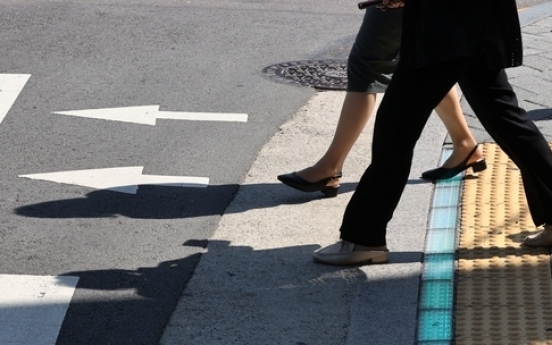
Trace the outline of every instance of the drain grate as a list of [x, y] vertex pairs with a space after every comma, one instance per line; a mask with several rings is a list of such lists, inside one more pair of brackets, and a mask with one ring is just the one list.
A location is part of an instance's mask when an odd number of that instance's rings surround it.
[[346, 90], [347, 82], [347, 60], [302, 60], [282, 63], [270, 66], [263, 69], [263, 73], [269, 77], [282, 82], [328, 90]]

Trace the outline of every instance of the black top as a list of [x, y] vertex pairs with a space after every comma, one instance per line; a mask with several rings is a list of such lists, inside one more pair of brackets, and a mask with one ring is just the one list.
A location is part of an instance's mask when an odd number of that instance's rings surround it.
[[403, 15], [403, 30], [401, 54], [401, 63], [410, 68], [415, 68], [463, 57], [472, 57], [483, 52], [490, 68], [504, 68], [518, 66], [522, 63], [522, 48], [521, 33], [517, 9], [516, 0], [406, 0]]

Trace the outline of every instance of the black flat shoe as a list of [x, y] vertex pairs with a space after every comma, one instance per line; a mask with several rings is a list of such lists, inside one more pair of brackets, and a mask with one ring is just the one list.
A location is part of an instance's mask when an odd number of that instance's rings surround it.
[[329, 182], [335, 179], [343, 177], [341, 173], [335, 175], [321, 180], [316, 182], [310, 182], [302, 178], [295, 172], [292, 173], [280, 175], [277, 177], [279, 181], [291, 187], [304, 192], [313, 192], [320, 191], [327, 197], [334, 197], [338, 195], [339, 186], [326, 186]]
[[445, 168], [441, 167], [423, 172], [421, 177], [425, 179], [431, 180], [446, 179], [451, 178], [468, 169], [468, 168], [472, 168], [474, 172], [479, 172], [485, 170], [487, 167], [486, 162], [484, 158], [472, 163], [467, 163], [471, 157], [476, 151], [479, 145], [476, 145], [475, 147], [464, 161], [452, 168]]

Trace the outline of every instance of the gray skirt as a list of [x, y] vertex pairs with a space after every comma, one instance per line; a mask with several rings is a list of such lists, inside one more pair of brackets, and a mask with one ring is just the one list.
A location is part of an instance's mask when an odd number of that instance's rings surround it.
[[385, 92], [386, 88], [389, 83], [398, 61], [401, 42], [402, 22], [402, 9], [389, 9], [384, 12], [379, 9], [373, 7], [367, 9], [362, 24], [352, 48], [348, 60], [348, 66], [347, 70], [348, 80], [347, 91], [356, 92], [379, 93]]

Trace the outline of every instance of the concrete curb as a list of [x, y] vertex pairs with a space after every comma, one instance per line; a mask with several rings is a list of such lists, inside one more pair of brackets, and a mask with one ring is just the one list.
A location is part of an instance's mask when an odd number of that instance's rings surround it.
[[520, 24], [522, 27], [533, 24], [538, 21], [546, 18], [552, 16], [552, 2], [546, 3], [534, 6], [520, 12], [519, 14]]

